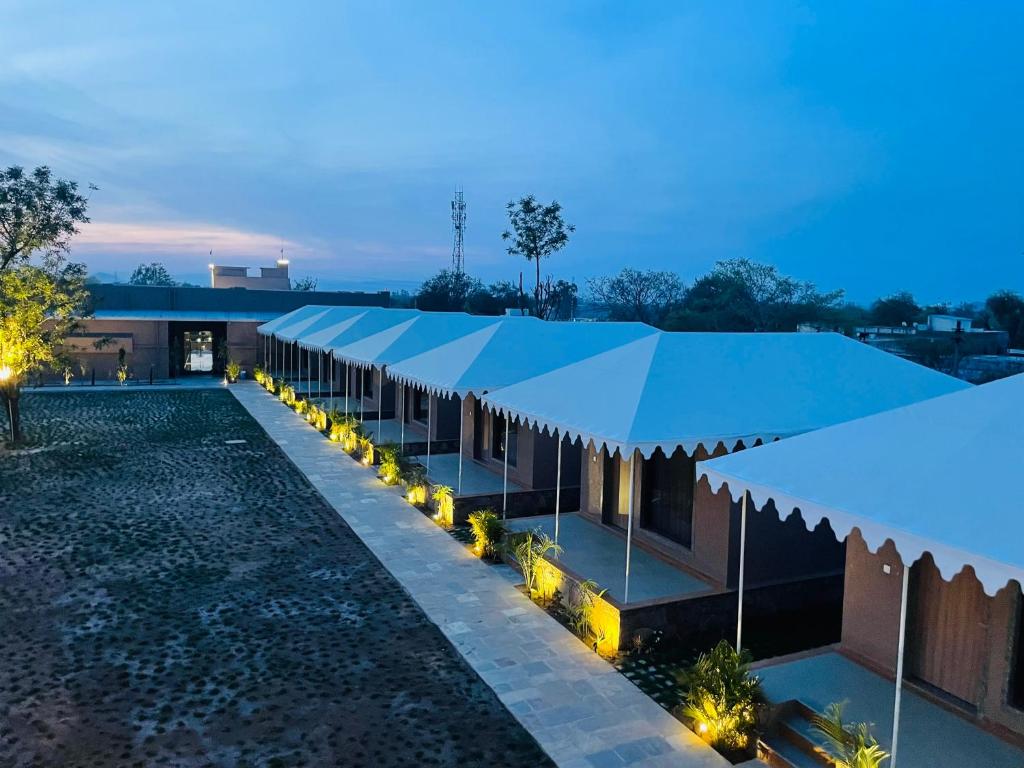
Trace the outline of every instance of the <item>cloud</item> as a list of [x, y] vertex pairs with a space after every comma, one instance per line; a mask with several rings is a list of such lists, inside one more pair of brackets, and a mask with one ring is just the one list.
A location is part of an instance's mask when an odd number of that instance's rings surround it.
[[290, 254], [309, 254], [313, 251], [305, 245], [269, 234], [238, 229], [214, 224], [191, 222], [122, 222], [100, 221], [83, 225], [74, 242], [75, 250], [93, 253], [149, 253], [175, 255], [206, 254], [212, 250], [215, 256], [250, 256], [261, 253], [272, 254], [283, 248]]

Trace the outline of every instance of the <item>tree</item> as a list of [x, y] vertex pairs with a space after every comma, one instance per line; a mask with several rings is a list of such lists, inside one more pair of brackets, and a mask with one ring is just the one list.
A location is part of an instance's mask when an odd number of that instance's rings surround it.
[[882, 326], [892, 326], [911, 325], [919, 320], [921, 313], [921, 309], [911, 293], [907, 291], [900, 291], [889, 296], [877, 299], [872, 304], [869, 311], [869, 320], [872, 324]]
[[416, 297], [416, 307], [422, 310], [433, 311], [465, 311], [469, 297], [484, 289], [481, 281], [460, 271], [445, 269], [423, 283]]
[[[88, 200], [79, 194], [76, 182], [53, 178], [49, 168], [42, 166], [27, 175], [21, 167], [12, 167], [0, 172], [0, 400], [4, 404], [12, 441], [17, 442], [21, 436], [19, 402], [20, 389], [27, 377], [44, 367], [58, 364], [62, 355], [59, 347], [84, 313], [87, 297], [84, 286], [86, 272], [83, 264], [66, 264], [69, 243], [79, 224], [89, 222], [86, 212]], [[38, 264], [29, 263], [38, 256]]]
[[29, 175], [21, 167], [11, 166], [0, 173], [0, 272], [13, 265], [26, 263], [33, 254], [40, 253], [50, 266], [58, 269], [66, 255], [71, 237], [77, 232], [77, 225], [90, 221], [86, 215], [87, 199], [79, 194], [77, 183], [62, 179], [53, 180], [50, 169], [45, 166], [38, 167]]
[[625, 267], [619, 274], [613, 277], [601, 277], [588, 280], [588, 287], [591, 299], [602, 307], [610, 319], [643, 322], [658, 326], [663, 323], [669, 312], [682, 302], [686, 294], [686, 289], [681, 279], [674, 272], [649, 270], [641, 271]]
[[177, 285], [176, 281], [172, 278], [165, 266], [161, 263], [153, 262], [148, 265], [143, 264], [139, 264], [132, 273], [129, 279], [130, 285], [157, 286], [173, 286]]
[[21, 438], [19, 401], [21, 385], [34, 373], [47, 367], [56, 368], [68, 365], [60, 348], [69, 333], [75, 328], [87, 301], [84, 264], [68, 264], [57, 273], [51, 268], [23, 264], [0, 272], [0, 395], [8, 421], [11, 443], [17, 443]]
[[1009, 290], [1002, 290], [993, 294], [986, 300], [985, 307], [987, 313], [991, 319], [991, 325], [995, 325], [998, 329], [1006, 331], [1009, 337], [1009, 346], [1016, 348], [1024, 347], [1024, 299], [1018, 294]]
[[678, 310], [670, 314], [664, 324], [667, 330], [741, 331], [793, 331], [800, 322], [815, 322], [834, 325], [842, 311], [843, 291], [819, 292], [813, 283], [781, 275], [774, 266], [756, 263], [746, 259], [718, 261], [712, 271], [695, 281]]
[[517, 201], [509, 201], [507, 208], [511, 229], [503, 232], [502, 239], [511, 243], [506, 250], [510, 255], [523, 257], [535, 263], [536, 273], [536, 281], [534, 295], [535, 307], [540, 308], [544, 303], [543, 288], [541, 280], [541, 260], [564, 248], [569, 239], [569, 234], [575, 231], [575, 227], [565, 223], [562, 217], [560, 204], [555, 201], [548, 205], [539, 204], [533, 195], [529, 195]]
[[516, 308], [520, 306], [520, 294], [518, 289], [511, 281], [497, 281], [472, 293], [468, 298], [465, 307], [469, 313], [479, 315], [502, 315], [510, 308]]
[[575, 316], [578, 302], [578, 286], [573, 282], [562, 280], [553, 281], [549, 276], [541, 287], [541, 302], [535, 309], [536, 316], [542, 319], [570, 320]]
[[306, 276], [306, 277], [296, 280], [292, 286], [292, 290], [297, 291], [301, 291], [308, 292], [317, 290], [318, 279], [311, 276]]

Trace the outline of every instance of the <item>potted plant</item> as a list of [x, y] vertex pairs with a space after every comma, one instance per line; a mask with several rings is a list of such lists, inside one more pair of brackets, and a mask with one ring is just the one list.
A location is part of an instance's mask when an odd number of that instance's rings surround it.
[[228, 383], [233, 384], [237, 382], [241, 374], [241, 366], [237, 361], [229, 360], [225, 367], [225, 376]]

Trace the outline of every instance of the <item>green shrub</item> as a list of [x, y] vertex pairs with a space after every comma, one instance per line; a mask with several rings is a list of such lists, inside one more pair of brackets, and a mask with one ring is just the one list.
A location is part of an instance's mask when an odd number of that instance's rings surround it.
[[233, 383], [238, 381], [241, 373], [241, 366], [237, 361], [229, 360], [225, 368], [225, 374], [228, 382]]
[[695, 730], [717, 750], [728, 755], [748, 751], [756, 741], [758, 707], [764, 700], [760, 679], [749, 672], [751, 656], [746, 650], [739, 653], [724, 639], [712, 651], [701, 654], [686, 676], [687, 692], [682, 713], [694, 723]]
[[505, 527], [503, 521], [491, 509], [481, 509], [471, 513], [468, 518], [474, 541], [474, 552], [480, 557], [493, 559], [498, 556], [505, 533]]
[[378, 475], [386, 485], [395, 485], [401, 480], [401, 463], [402, 459], [399, 447], [392, 443], [386, 443], [377, 448], [380, 457], [380, 461]]

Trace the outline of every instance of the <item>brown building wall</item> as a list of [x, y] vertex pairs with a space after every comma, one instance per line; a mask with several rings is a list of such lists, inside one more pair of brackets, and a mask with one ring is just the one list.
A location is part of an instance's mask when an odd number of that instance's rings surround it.
[[[927, 555], [912, 566], [909, 585], [904, 674], [907, 680], [922, 682], [976, 708], [979, 718], [1024, 737], [1024, 712], [1011, 705], [1010, 693], [1022, 603], [1020, 587], [1013, 582], [992, 597], [986, 596], [970, 568], [958, 574], [950, 581], [945, 581]], [[857, 530], [848, 537], [841, 648], [890, 675], [895, 675], [898, 647], [902, 570], [903, 564], [891, 541], [872, 554]], [[883, 572], [887, 564], [891, 573]]]
[[[895, 671], [897, 654], [903, 565], [894, 545], [889, 541], [875, 554], [870, 552], [859, 532], [855, 530], [847, 539], [846, 569], [841, 643], [843, 648], [885, 670]], [[890, 573], [884, 572], [887, 565]]]
[[[124, 346], [127, 353], [126, 362], [135, 378], [148, 378], [151, 365], [156, 378], [167, 378], [169, 361], [168, 324], [162, 321], [98, 320], [86, 320], [77, 333], [94, 336], [99, 339], [109, 335], [113, 342], [99, 350], [94, 350], [91, 343], [76, 343], [76, 351], [72, 353], [77, 363], [73, 372], [77, 380], [90, 379], [94, 369], [97, 383], [109, 383], [116, 380], [119, 347]], [[125, 344], [125, 334], [130, 340]], [[59, 374], [51, 377], [57, 379]]]

